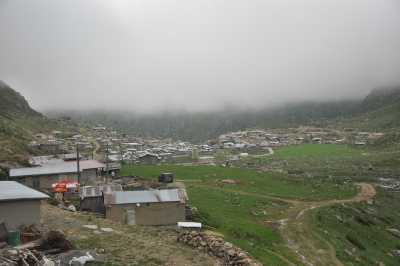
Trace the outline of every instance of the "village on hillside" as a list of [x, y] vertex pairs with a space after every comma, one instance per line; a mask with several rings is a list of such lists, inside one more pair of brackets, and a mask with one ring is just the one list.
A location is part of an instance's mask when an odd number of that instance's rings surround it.
[[[8, 242], [11, 246], [26, 245], [49, 245], [47, 249], [56, 248], [55, 254], [61, 254], [68, 249], [66, 236], [54, 232], [42, 233], [40, 226], [41, 221], [42, 200], [48, 201], [59, 209], [70, 212], [90, 213], [116, 223], [131, 225], [168, 226], [199, 231], [203, 224], [192, 220], [197, 208], [188, 204], [188, 196], [184, 183], [176, 179], [173, 173], [160, 173], [152, 179], [144, 178], [140, 176], [125, 176], [121, 174], [121, 166], [172, 164], [191, 165], [213, 165], [220, 164], [225, 167], [230, 167], [230, 163], [255, 154], [272, 155], [276, 149], [287, 146], [307, 143], [318, 144], [336, 144], [365, 145], [382, 137], [383, 133], [371, 132], [355, 132], [350, 129], [341, 131], [322, 128], [303, 127], [280, 130], [250, 130], [227, 133], [201, 144], [152, 138], [132, 137], [109, 128], [100, 125], [85, 130], [81, 133], [65, 137], [63, 131], [54, 131], [50, 134], [36, 134], [29, 145], [38, 150], [43, 155], [31, 157], [29, 161], [30, 167], [10, 168], [8, 181], [1, 181], [0, 192], [0, 208], [10, 214], [0, 224], [0, 243]], [[237, 248], [218, 240], [221, 245], [209, 251], [231, 265], [256, 265], [246, 253]], [[28, 252], [16, 253], [11, 250], [11, 255], [0, 255], [0, 263], [10, 261], [25, 262], [45, 257], [46, 252], [39, 254]], [[192, 245], [205, 246], [207, 241], [218, 241], [203, 235], [186, 235], [179, 235], [179, 240]], [[113, 228], [100, 228], [96, 225], [89, 224], [84, 226], [100, 234], [113, 231]], [[90, 261], [100, 257], [82, 253], [80, 258]], [[220, 151], [230, 154], [221, 161], [217, 160]], [[191, 241], [192, 237], [200, 240], [195, 244]], [[65, 244], [61, 247], [57, 245], [61, 243]], [[13, 236], [10, 241], [10, 232]]]

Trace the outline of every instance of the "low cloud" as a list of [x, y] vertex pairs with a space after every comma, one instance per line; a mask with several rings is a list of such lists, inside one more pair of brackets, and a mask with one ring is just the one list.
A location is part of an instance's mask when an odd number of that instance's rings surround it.
[[375, 0], [302, 0], [296, 1], [282, 0], [228, 1], [216, 0], [196, 1], [192, 0], [178, 1], [165, 0], [69, 1], [48, 0], [28, 1], [16, 0], [4, 1], [0, 2], [0, 32], [2, 39], [0, 46], [0, 78], [25, 95], [34, 107], [40, 109], [114, 109], [140, 111], [186, 109], [194, 111], [216, 109], [227, 106], [254, 107], [264, 107], [289, 101], [342, 99], [362, 97], [373, 88], [400, 83], [400, 3], [396, 0], [379, 1]]

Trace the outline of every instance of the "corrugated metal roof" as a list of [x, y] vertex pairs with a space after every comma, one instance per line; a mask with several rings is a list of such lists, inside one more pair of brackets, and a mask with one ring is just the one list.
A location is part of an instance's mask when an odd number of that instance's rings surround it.
[[[105, 168], [106, 166], [106, 165], [96, 160], [81, 160], [80, 163], [80, 168], [83, 170], [92, 169]], [[75, 165], [76, 168], [76, 162], [67, 162], [73, 164]]]
[[120, 204], [141, 203], [145, 203], [168, 202], [179, 202], [180, 200], [178, 192], [178, 189], [169, 189], [165, 190], [157, 190], [135, 191], [128, 191], [114, 192], [113, 197], [110, 203], [113, 204]]
[[24, 168], [10, 169], [9, 176], [12, 177], [32, 176], [47, 175], [65, 173], [76, 173], [77, 169], [76, 164], [74, 164], [62, 162], [63, 163], [52, 164], [48, 164], [41, 166]]
[[[65, 161], [57, 162], [53, 161], [53, 162], [36, 167], [10, 169], [10, 177], [34, 176], [47, 175], [55, 174], [70, 173], [77, 173], [77, 165], [76, 161], [72, 162], [63, 162]], [[101, 168], [105, 168], [105, 165], [96, 160], [81, 160], [80, 163], [80, 170], [95, 169]]]
[[25, 199], [42, 199], [49, 198], [49, 196], [43, 193], [30, 188], [19, 183], [14, 181], [0, 181], [0, 201], [20, 200]]

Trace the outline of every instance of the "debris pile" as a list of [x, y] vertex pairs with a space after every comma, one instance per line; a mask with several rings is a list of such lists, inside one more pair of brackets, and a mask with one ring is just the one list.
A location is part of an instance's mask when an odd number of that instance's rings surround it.
[[48, 254], [55, 254], [67, 251], [72, 249], [73, 247], [70, 241], [66, 239], [65, 235], [62, 232], [58, 231], [49, 231], [48, 233], [44, 235], [40, 241], [40, 243], [38, 249], [39, 250], [43, 251]]
[[21, 230], [21, 235], [22, 243], [25, 243], [33, 241], [41, 238], [41, 232], [35, 225], [31, 225], [29, 226], [22, 226], [20, 232]]
[[0, 266], [23, 265], [43, 265], [43, 261], [45, 257], [43, 256], [38, 252], [34, 250], [25, 249], [15, 250], [17, 249], [14, 249], [10, 250], [6, 250], [0, 254]]
[[194, 248], [201, 250], [219, 258], [220, 258], [224, 261], [224, 265], [241, 266], [256, 266], [261, 265], [250, 258], [248, 254], [239, 248], [235, 247], [230, 243], [225, 241], [220, 237], [204, 233], [205, 232], [189, 231], [182, 231], [178, 236], [177, 241], [184, 243]]

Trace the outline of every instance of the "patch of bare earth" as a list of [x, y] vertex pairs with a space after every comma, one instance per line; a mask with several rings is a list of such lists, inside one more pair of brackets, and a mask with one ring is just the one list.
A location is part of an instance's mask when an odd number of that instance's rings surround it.
[[[221, 265], [220, 261], [200, 251], [192, 249], [182, 244], [177, 242], [177, 233], [174, 229], [163, 227], [130, 226], [112, 222], [102, 218], [98, 218], [91, 214], [69, 212], [47, 204], [42, 204], [42, 224], [49, 229], [54, 229], [63, 231], [69, 240], [79, 249], [94, 249], [104, 254], [106, 260], [104, 264], [111, 265], [168, 265], [172, 266], [195, 265], [201, 266], [210, 265]], [[85, 225], [97, 225], [98, 229], [91, 229], [83, 227]], [[114, 232], [104, 232], [100, 228], [112, 228]]]

